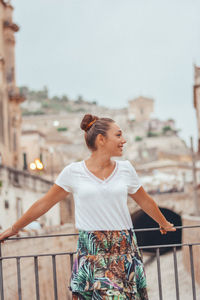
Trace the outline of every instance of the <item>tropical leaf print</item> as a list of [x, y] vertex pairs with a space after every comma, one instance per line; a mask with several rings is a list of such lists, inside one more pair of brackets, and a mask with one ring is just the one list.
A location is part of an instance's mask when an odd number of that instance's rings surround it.
[[[148, 300], [148, 297], [146, 287], [146, 277], [141, 255], [138, 249], [136, 237], [133, 229], [128, 230], [116, 231], [87, 231], [79, 230], [79, 237], [77, 245], [77, 252], [74, 263], [71, 277], [70, 286], [72, 292], [80, 295], [80, 299], [104, 300], [119, 299]], [[92, 296], [88, 298], [89, 292]]]

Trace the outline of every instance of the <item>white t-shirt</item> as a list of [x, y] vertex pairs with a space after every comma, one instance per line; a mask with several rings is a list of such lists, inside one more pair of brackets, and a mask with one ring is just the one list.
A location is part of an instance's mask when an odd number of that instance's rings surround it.
[[127, 204], [127, 194], [134, 194], [141, 186], [141, 184], [137, 174], [133, 166], [128, 160], [124, 161], [120, 161], [116, 160], [115, 168], [110, 176], [104, 180], [102, 180], [89, 171], [83, 159], [81, 162], [73, 162], [66, 166], [58, 176], [55, 182], [58, 185], [68, 192], [74, 193], [73, 194], [75, 205], [75, 224], [76, 228], [88, 231], [101, 230], [117, 230], [130, 229], [132, 226], [131, 216]]

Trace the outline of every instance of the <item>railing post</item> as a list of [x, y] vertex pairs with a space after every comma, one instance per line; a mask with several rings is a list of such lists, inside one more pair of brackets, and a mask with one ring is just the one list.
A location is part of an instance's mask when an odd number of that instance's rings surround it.
[[52, 259], [53, 273], [54, 289], [54, 300], [58, 300], [57, 287], [57, 282], [56, 267], [56, 256], [54, 255], [52, 255]]
[[0, 241], [0, 290], [1, 300], [4, 300], [4, 295], [3, 280], [3, 263], [1, 258], [2, 256], [2, 244]]
[[190, 262], [191, 270], [192, 287], [193, 296], [193, 300], [196, 300], [196, 293], [195, 280], [194, 269], [193, 256], [192, 245], [189, 245]]
[[17, 263], [17, 274], [18, 290], [18, 299], [21, 300], [22, 300], [22, 296], [21, 281], [21, 277], [20, 262], [20, 257], [17, 257], [16, 261]]
[[38, 264], [38, 258], [36, 255], [34, 258], [34, 263], [35, 279], [36, 295], [36, 300], [40, 300], [39, 284], [39, 279]]
[[162, 291], [162, 284], [161, 275], [160, 260], [160, 249], [158, 248], [156, 249], [157, 265], [158, 278], [159, 292], [159, 300], [163, 300]]
[[176, 247], [173, 247], [173, 250], [174, 264], [175, 280], [176, 294], [176, 300], [177, 300], [181, 299], [179, 297], [179, 288], [178, 275], [178, 271], [177, 260], [176, 251]]
[[73, 268], [73, 253], [70, 253], [70, 262], [71, 272]]

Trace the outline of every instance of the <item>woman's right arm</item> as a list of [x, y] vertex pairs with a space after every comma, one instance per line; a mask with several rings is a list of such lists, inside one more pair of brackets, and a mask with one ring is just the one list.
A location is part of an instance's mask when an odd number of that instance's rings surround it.
[[55, 184], [54, 184], [46, 194], [41, 198], [34, 203], [19, 219], [15, 222], [11, 228], [9, 228], [2, 233], [0, 235], [0, 241], [1, 241], [10, 236], [17, 234], [19, 230], [38, 218], [44, 214], [52, 207], [58, 202], [64, 199], [69, 193], [62, 188]]

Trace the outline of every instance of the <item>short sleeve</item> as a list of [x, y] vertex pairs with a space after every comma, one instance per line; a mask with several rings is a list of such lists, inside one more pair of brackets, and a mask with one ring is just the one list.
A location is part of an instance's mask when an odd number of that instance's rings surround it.
[[127, 161], [127, 166], [129, 171], [128, 184], [128, 192], [129, 194], [133, 194], [137, 192], [137, 191], [141, 186], [141, 182], [135, 170], [135, 169], [131, 163], [127, 160], [126, 163]]
[[66, 191], [69, 192], [73, 192], [73, 179], [72, 172], [71, 168], [72, 164], [70, 164], [66, 166], [61, 172], [58, 176], [55, 182], [55, 184], [56, 184], [61, 187]]

